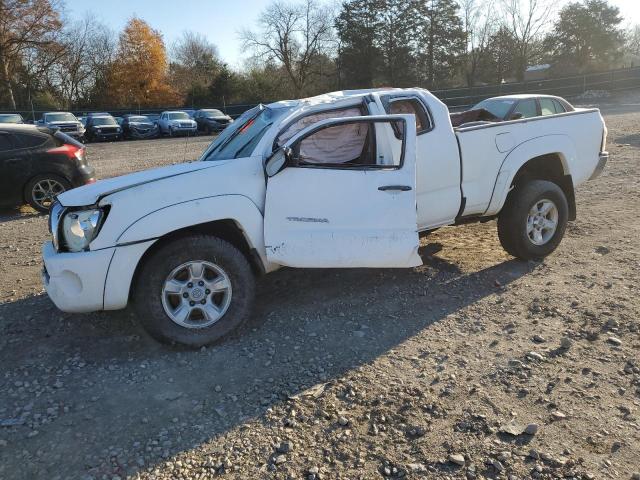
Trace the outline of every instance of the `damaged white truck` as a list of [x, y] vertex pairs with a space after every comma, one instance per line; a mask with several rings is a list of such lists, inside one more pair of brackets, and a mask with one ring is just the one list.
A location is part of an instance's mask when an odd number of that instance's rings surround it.
[[123, 309], [131, 300], [143, 325], [155, 339], [196, 347], [212, 343], [239, 326], [250, 315], [256, 276], [285, 266], [304, 268], [382, 267], [405, 268], [420, 265], [419, 234], [443, 226], [497, 218], [499, 240], [508, 253], [523, 259], [543, 258], [559, 245], [568, 221], [576, 217], [574, 187], [600, 174], [607, 160], [605, 126], [598, 109], [585, 109], [528, 119], [452, 127], [447, 106], [423, 89], [389, 89], [339, 92], [302, 100], [279, 102], [250, 109], [213, 141], [199, 160], [105, 180], [61, 194], [50, 212], [51, 241], [43, 245], [43, 282], [50, 297], [61, 310], [75, 312]]

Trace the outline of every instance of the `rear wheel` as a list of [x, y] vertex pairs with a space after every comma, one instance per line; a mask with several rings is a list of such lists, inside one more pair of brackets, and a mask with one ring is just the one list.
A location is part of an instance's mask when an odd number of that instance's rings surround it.
[[134, 287], [134, 302], [137, 315], [145, 329], [155, 338], [163, 342], [180, 344], [195, 348], [216, 342], [241, 325], [249, 316], [253, 303], [255, 287], [255, 280], [249, 264], [244, 255], [232, 245], [216, 237], [195, 235], [175, 239], [155, 250], [142, 265]]
[[553, 252], [560, 243], [564, 235], [568, 219], [568, 204], [564, 193], [560, 187], [554, 183], [542, 180], [533, 180], [515, 187], [509, 196], [498, 218], [498, 235], [503, 248], [513, 256], [526, 260], [543, 258]]
[[47, 213], [56, 196], [70, 189], [71, 185], [69, 181], [59, 176], [51, 174], [43, 174], [35, 177], [29, 181], [25, 187], [25, 200], [36, 210], [43, 213]]

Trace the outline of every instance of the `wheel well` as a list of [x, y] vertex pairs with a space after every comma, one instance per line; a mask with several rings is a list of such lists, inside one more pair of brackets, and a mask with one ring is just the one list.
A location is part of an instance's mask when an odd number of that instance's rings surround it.
[[555, 153], [532, 158], [528, 161], [519, 169], [514, 178], [511, 186], [514, 187], [521, 183], [532, 180], [545, 180], [550, 181], [558, 185], [563, 191], [567, 200], [569, 208], [569, 220], [575, 220], [576, 216], [576, 209], [575, 196], [573, 182], [571, 175], [565, 173], [562, 160], [559, 154]]
[[214, 236], [230, 243], [244, 254], [248, 261], [255, 275], [261, 275], [265, 274], [264, 266], [256, 250], [252, 249], [239, 225], [233, 219], [224, 219], [195, 225], [176, 230], [168, 233], [158, 239], [144, 254], [136, 267], [133, 277], [130, 290], [130, 296], [133, 291], [141, 267], [150, 255], [154, 253], [157, 249], [169, 242], [190, 235], [197, 234]]

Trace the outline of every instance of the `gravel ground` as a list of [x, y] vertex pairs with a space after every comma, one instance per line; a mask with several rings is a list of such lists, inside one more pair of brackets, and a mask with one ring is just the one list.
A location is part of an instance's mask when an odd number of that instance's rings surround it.
[[[423, 266], [410, 270], [281, 270], [261, 280], [253, 319], [238, 334], [215, 347], [193, 352], [161, 346], [144, 335], [129, 311], [78, 315], [59, 313], [41, 290], [39, 245], [47, 238], [46, 218], [24, 209], [0, 213], [0, 479], [204, 479], [222, 477], [243, 479], [500, 478], [605, 478], [640, 479], [640, 325], [639, 321], [640, 225], [640, 104], [626, 99], [626, 105], [603, 105], [609, 129], [610, 163], [603, 176], [577, 190], [578, 220], [571, 224], [558, 251], [543, 262], [517, 262], [499, 247], [494, 222], [439, 230], [423, 240]], [[200, 138], [90, 145], [88, 157], [102, 177], [197, 157], [209, 140]]]

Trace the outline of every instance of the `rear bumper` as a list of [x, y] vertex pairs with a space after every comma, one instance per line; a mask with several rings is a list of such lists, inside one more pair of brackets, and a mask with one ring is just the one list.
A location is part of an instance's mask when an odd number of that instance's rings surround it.
[[606, 152], [600, 152], [599, 157], [598, 163], [594, 171], [589, 179], [589, 180], [593, 180], [601, 175], [609, 159], [609, 153], [605, 151]]
[[42, 273], [42, 281], [48, 295], [56, 306], [61, 310], [67, 312], [89, 312], [103, 309], [104, 301], [104, 289], [109, 265], [115, 249], [111, 248], [94, 251], [73, 253], [68, 252], [58, 253], [51, 242], [46, 242], [42, 248], [42, 253], [44, 265]]
[[76, 169], [72, 178], [71, 179], [72, 186], [75, 188], [88, 184], [96, 182], [95, 169], [87, 164]]

